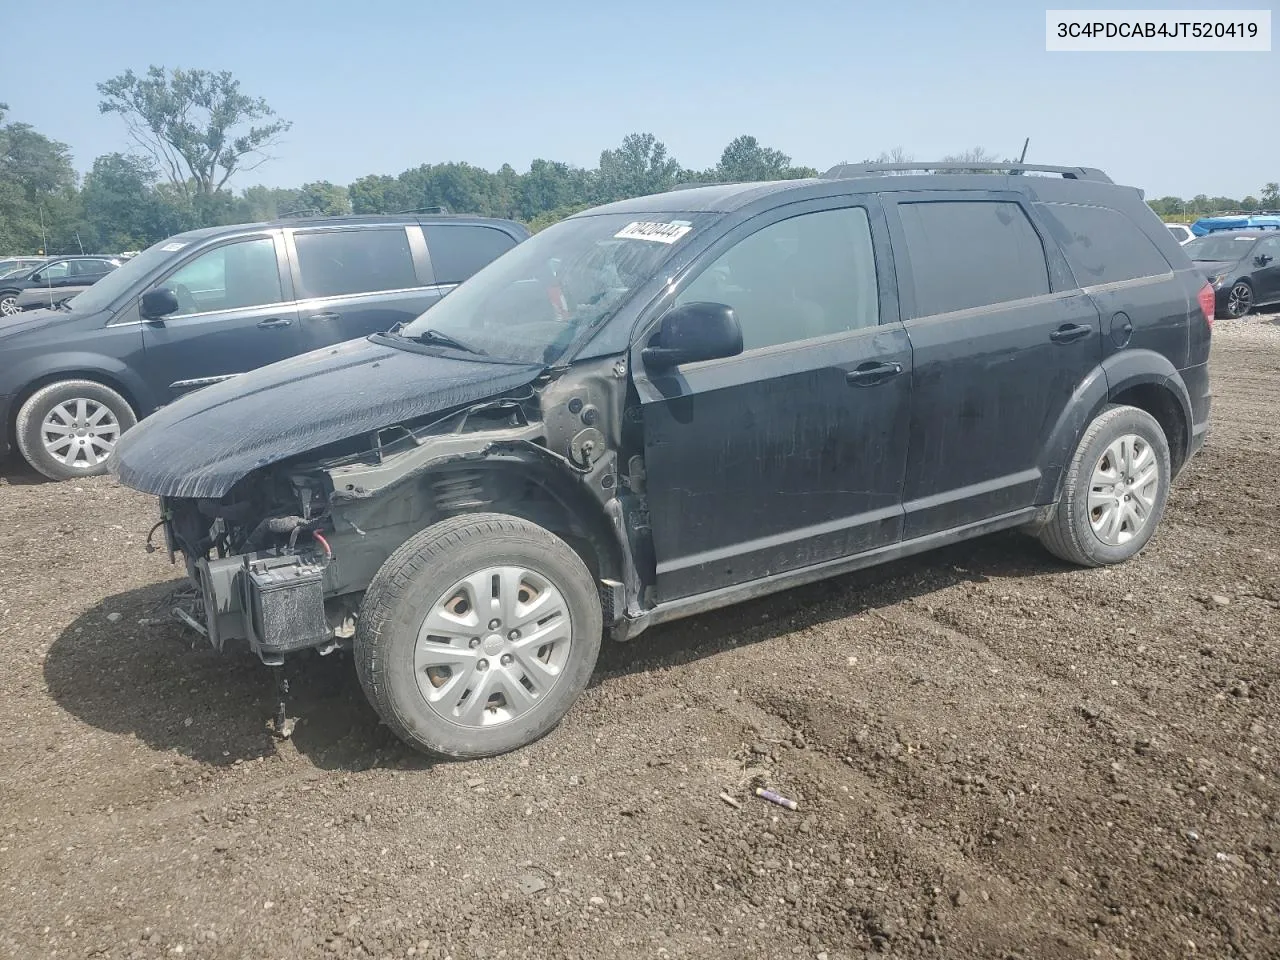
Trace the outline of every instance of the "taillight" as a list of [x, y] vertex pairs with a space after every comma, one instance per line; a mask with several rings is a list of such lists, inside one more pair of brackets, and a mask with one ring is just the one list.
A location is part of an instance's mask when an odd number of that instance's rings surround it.
[[1207, 326], [1212, 329], [1215, 318], [1215, 293], [1213, 288], [1207, 281], [1199, 291], [1198, 296], [1199, 304], [1204, 316]]

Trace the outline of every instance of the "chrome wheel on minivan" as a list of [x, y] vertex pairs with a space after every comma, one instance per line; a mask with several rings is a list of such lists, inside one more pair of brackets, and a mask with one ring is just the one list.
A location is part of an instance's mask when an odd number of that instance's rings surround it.
[[21, 454], [31, 466], [48, 478], [58, 480], [103, 474], [108, 470], [108, 461], [122, 433], [136, 424], [136, 417], [129, 403], [116, 391], [96, 381], [72, 380], [52, 383], [38, 390], [21, 406], [16, 419], [16, 442]]
[[1243, 317], [1253, 308], [1253, 292], [1251, 286], [1246, 282], [1240, 281], [1233, 285], [1228, 293], [1227, 302], [1227, 313], [1229, 317], [1236, 319]]

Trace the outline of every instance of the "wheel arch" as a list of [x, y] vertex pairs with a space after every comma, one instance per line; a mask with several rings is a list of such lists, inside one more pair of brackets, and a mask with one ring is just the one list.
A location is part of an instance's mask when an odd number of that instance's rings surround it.
[[45, 387], [58, 382], [81, 380], [96, 382], [120, 394], [129, 405], [137, 419], [141, 420], [144, 414], [138, 394], [125, 379], [100, 367], [86, 366], [72, 366], [65, 368], [61, 367], [39, 374], [28, 380], [14, 396], [10, 407], [7, 426], [10, 436], [14, 436], [18, 416], [22, 408], [33, 395]]
[[1165, 356], [1150, 350], [1131, 350], [1113, 354], [1092, 370], [1077, 388], [1051, 432], [1040, 460], [1041, 480], [1035, 503], [1045, 505], [1057, 502], [1070, 460], [1088, 426], [1107, 404], [1124, 404], [1142, 409], [1158, 421], [1168, 440], [1173, 471], [1175, 476], [1187, 461], [1191, 441], [1192, 409], [1188, 390], [1179, 373]]

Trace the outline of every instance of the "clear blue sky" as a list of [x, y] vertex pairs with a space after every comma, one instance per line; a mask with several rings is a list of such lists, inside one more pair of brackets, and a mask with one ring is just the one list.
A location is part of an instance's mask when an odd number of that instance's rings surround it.
[[[98, 114], [95, 83], [130, 68], [143, 72], [149, 64], [229, 70], [294, 124], [274, 161], [233, 184], [295, 185], [320, 178], [344, 184], [366, 173], [394, 173], [425, 162], [462, 160], [494, 170], [506, 161], [522, 171], [535, 156], [594, 167], [600, 151], [634, 131], [652, 131], [685, 166], [709, 167], [730, 138], [746, 132], [818, 169], [900, 145], [922, 160], [978, 145], [1007, 156], [1031, 137], [1030, 161], [1098, 166], [1154, 195], [1256, 195], [1265, 181], [1280, 179], [1280, 54], [1094, 54], [1044, 52], [1044, 8], [1068, 3], [998, 2], [968, 8], [958, 3], [736, 2], [567, 0], [470, 2], [231, 0], [210, 3], [130, 0], [120, 3], [25, 4], [5, 20], [6, 55], [0, 58], [0, 100], [10, 103], [11, 116], [69, 144], [82, 171], [100, 154], [130, 148], [120, 118]], [[1261, 3], [1166, 2], [1161, 8], [1262, 7]]]

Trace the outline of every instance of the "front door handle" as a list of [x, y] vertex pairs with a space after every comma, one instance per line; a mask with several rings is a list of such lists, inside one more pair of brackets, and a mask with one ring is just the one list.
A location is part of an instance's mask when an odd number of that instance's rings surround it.
[[267, 329], [285, 327], [289, 326], [293, 320], [286, 318], [270, 318], [260, 321], [257, 325], [258, 328]]
[[1091, 335], [1093, 329], [1091, 326], [1082, 324], [1064, 324], [1050, 334], [1050, 340], [1055, 343], [1070, 343]]
[[306, 316], [306, 319], [312, 320], [331, 321], [339, 319], [339, 314], [332, 312], [319, 312], [321, 313], [310, 314]]
[[860, 387], [880, 384], [903, 372], [902, 364], [895, 362], [881, 362], [871, 361], [861, 365], [846, 374], [846, 379], [849, 384]]

